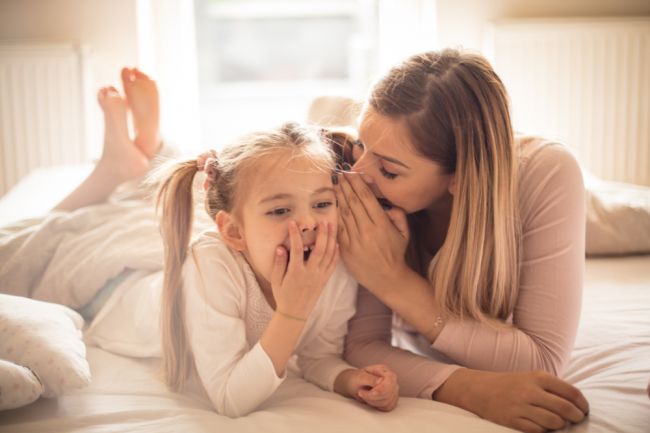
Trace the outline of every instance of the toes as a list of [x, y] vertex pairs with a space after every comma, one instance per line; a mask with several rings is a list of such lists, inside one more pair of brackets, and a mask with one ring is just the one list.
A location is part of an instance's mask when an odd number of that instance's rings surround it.
[[138, 69], [139, 68], [134, 68], [132, 71], [136, 78], [147, 80], [151, 80], [149, 76], [143, 72]]
[[98, 90], [97, 97], [98, 100], [101, 104], [106, 99], [107, 95], [111, 88], [110, 86], [105, 86], [107, 87], [102, 87]]
[[134, 71], [131, 69], [124, 67], [121, 71], [121, 76], [122, 82], [125, 87], [129, 84], [133, 82], [134, 76]]
[[104, 100], [108, 97], [119, 97], [121, 96], [119, 92], [115, 87], [111, 86], [105, 86], [100, 88], [97, 94], [97, 96], [100, 101]]

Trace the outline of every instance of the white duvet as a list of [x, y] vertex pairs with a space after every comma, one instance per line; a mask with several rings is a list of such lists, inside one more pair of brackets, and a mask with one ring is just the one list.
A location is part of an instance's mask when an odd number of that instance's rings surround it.
[[[358, 403], [324, 391], [296, 377], [290, 378], [258, 411], [247, 417], [234, 420], [217, 415], [203, 401], [168, 392], [158, 377], [158, 358], [135, 358], [117, 355], [96, 347], [88, 347], [88, 356], [94, 380], [89, 387], [56, 400], [40, 400], [32, 405], [0, 414], [0, 432], [209, 432], [356, 432], [369, 431], [374, 433], [417, 432], [503, 432], [509, 430], [484, 421], [461, 409], [430, 401], [402, 398], [395, 412], [385, 414], [371, 410]], [[586, 422], [566, 429], [573, 432], [608, 433], [613, 432], [648, 433], [650, 424], [650, 400], [645, 392], [650, 376], [650, 255], [624, 258], [588, 260], [583, 313], [575, 349], [565, 377], [580, 388], [590, 401], [591, 411]]]

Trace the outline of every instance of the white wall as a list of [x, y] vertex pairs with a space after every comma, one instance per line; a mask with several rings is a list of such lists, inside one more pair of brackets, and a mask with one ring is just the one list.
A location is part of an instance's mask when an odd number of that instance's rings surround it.
[[110, 85], [118, 86], [120, 68], [125, 65], [137, 65], [139, 56], [137, 29], [136, 0], [0, 0], [0, 42], [71, 43], [83, 45], [89, 48], [87, 68], [88, 74], [88, 90], [94, 94], [88, 96], [91, 111], [87, 116], [87, 152], [92, 158], [100, 155], [102, 135], [102, 117], [100, 108], [95, 104], [94, 92], [101, 86]]
[[101, 149], [102, 129], [101, 111], [94, 102], [94, 93], [100, 86], [113, 85], [120, 88], [119, 70], [124, 66], [136, 66], [150, 74], [157, 80], [162, 102], [161, 123], [162, 133], [168, 141], [188, 146], [192, 150], [198, 146], [198, 103], [194, 43], [193, 0], [0, 0], [0, 41], [62, 42], [83, 44], [90, 48], [88, 87], [93, 94], [88, 129], [88, 149], [91, 156], [98, 157]]
[[97, 88], [101, 85], [119, 82], [119, 68], [126, 64], [136, 64], [138, 59], [136, 15], [136, 0], [1, 0], [0, 5], [0, 41], [67, 42], [72, 42], [90, 45], [92, 52], [91, 62], [93, 88]]
[[567, 17], [578, 17], [635, 16], [650, 15], [650, 0], [645, 0], [437, 0], [437, 21], [438, 33], [434, 48], [450, 47], [461, 47], [480, 51], [483, 47], [483, 40], [485, 28], [491, 21], [512, 18]]

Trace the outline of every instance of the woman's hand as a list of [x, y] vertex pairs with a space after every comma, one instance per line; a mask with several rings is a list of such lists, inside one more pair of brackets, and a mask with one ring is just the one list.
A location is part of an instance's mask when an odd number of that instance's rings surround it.
[[584, 396], [578, 389], [557, 377], [545, 372], [490, 372], [467, 369], [459, 369], [454, 372], [434, 394], [435, 400], [455, 405], [472, 412], [483, 418], [499, 424], [525, 432], [541, 432], [563, 428], [569, 423], [579, 423], [588, 415], [589, 405]]
[[391, 411], [396, 407], [399, 396], [399, 388], [396, 375], [385, 365], [379, 364], [368, 366], [362, 369], [352, 369], [342, 372], [336, 380], [335, 385], [335, 391], [369, 405], [381, 411]]
[[348, 270], [358, 282], [382, 299], [382, 291], [389, 289], [399, 280], [401, 272], [409, 269], [404, 258], [409, 239], [409, 231], [405, 213], [396, 207], [385, 212], [371, 190], [358, 173], [345, 172], [338, 175], [339, 181], [335, 189], [339, 207], [339, 242], [341, 250], [341, 256]]
[[278, 312], [283, 315], [303, 320], [307, 319], [318, 299], [323, 288], [335, 269], [338, 257], [338, 250], [336, 240], [336, 231], [333, 224], [319, 221], [315, 245], [308, 259], [304, 260], [303, 245], [298, 227], [294, 221], [289, 221], [290, 250], [287, 265], [287, 253], [283, 247], [277, 247], [271, 278], [271, 285]]

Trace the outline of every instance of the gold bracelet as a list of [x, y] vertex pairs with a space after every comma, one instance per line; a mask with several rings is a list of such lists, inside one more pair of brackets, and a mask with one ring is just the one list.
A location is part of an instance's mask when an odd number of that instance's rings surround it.
[[428, 336], [433, 330], [438, 328], [442, 326], [444, 323], [444, 321], [441, 316], [437, 316], [433, 324], [429, 329], [424, 335], [428, 337]]
[[282, 316], [292, 320], [304, 322], [306, 322], [307, 319], [306, 318], [302, 318], [284, 313], [281, 311], [276, 309], [275, 312]]

